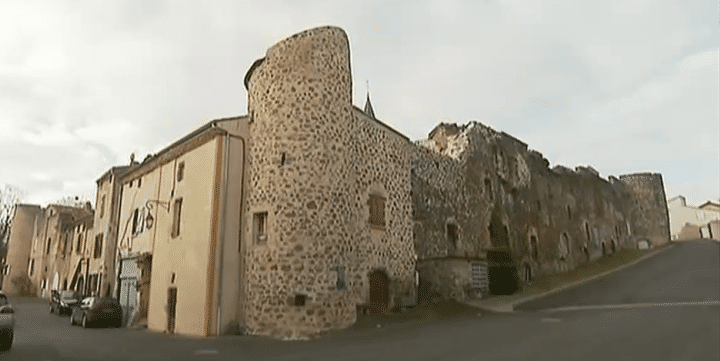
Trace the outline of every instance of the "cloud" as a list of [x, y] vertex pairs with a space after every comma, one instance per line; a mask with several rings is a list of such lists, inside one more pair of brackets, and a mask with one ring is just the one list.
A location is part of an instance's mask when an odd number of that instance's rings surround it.
[[[78, 192], [93, 193], [95, 179], [111, 166], [127, 163], [129, 153], [135, 151], [139, 158], [161, 149], [211, 119], [246, 114], [246, 95], [242, 80], [249, 66], [277, 41], [309, 27], [330, 24], [343, 27], [350, 37], [355, 105], [364, 105], [367, 79], [377, 116], [414, 140], [425, 136], [440, 120], [460, 123], [475, 119], [516, 136], [542, 151], [552, 163], [591, 164], [605, 174], [644, 170], [649, 166], [664, 172], [669, 190], [700, 180], [705, 193], [716, 186], [718, 138], [717, 32], [707, 4], [644, 0], [596, 2], [514, 1], [331, 2], [264, 1], [260, 2], [214, 1], [210, 2], [149, 0], [40, 2], [0, 1], [0, 165], [0, 184], [9, 183], [25, 188], [32, 199], [48, 201]], [[684, 164], [705, 164], [701, 170], [667, 166], [682, 157]]]

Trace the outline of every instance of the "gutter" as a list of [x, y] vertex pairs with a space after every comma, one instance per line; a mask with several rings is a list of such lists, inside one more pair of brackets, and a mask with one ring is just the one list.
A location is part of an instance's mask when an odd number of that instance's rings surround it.
[[220, 214], [220, 218], [218, 224], [219, 229], [218, 242], [219, 255], [218, 256], [218, 277], [217, 300], [216, 331], [216, 335], [219, 336], [221, 329], [221, 320], [222, 314], [221, 309], [222, 295], [223, 269], [225, 237], [225, 223], [227, 203], [227, 197], [229, 165], [229, 143], [230, 139], [227, 132], [224, 137], [224, 164], [222, 172], [222, 189]]

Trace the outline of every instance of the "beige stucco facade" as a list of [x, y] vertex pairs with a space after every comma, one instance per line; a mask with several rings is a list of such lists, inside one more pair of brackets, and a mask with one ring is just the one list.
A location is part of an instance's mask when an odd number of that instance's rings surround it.
[[720, 210], [713, 204], [708, 202], [701, 207], [695, 207], [686, 203], [686, 199], [682, 196], [677, 196], [668, 200], [668, 209], [670, 221], [670, 230], [672, 240], [686, 240], [704, 238], [718, 238], [720, 236], [713, 232], [709, 225], [711, 222], [720, 220]]
[[42, 209], [35, 219], [28, 275], [32, 283], [36, 288], [38, 297], [49, 297], [51, 290], [57, 290], [74, 289], [86, 294], [98, 293], [97, 283], [89, 283], [87, 275], [87, 264], [80, 260], [90, 258], [94, 251], [94, 245], [87, 239], [94, 234], [92, 230], [93, 211], [89, 203], [84, 207], [75, 207], [52, 204]]
[[[139, 318], [146, 318], [149, 330], [199, 336], [213, 335], [238, 326], [237, 311], [239, 269], [239, 235], [243, 171], [242, 165], [244, 142], [243, 133], [247, 128], [247, 118], [232, 118], [213, 122], [148, 159], [126, 175], [123, 181], [119, 239], [120, 259], [127, 260], [150, 254], [150, 267], [138, 267], [138, 274], [145, 274], [150, 283], [141, 286], [137, 302], [143, 313]], [[174, 292], [174, 308], [169, 295]]]

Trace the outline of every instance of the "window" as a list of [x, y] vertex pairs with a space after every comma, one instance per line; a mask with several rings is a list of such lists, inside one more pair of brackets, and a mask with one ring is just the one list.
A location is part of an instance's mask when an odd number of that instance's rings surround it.
[[458, 229], [457, 225], [452, 223], [448, 223], [446, 226], [446, 235], [448, 240], [453, 246], [457, 245], [458, 239]]
[[177, 181], [179, 182], [183, 180], [184, 176], [184, 172], [185, 164], [184, 162], [180, 162], [178, 165], [177, 172]]
[[100, 211], [99, 218], [103, 218], [104, 214], [105, 204], [105, 195], [102, 195], [100, 202]]
[[562, 260], [568, 258], [569, 258], [570, 248], [569, 244], [570, 244], [569, 238], [567, 234], [564, 232], [561, 236], [561, 240], [559, 246], [559, 258]]
[[530, 239], [531, 256], [533, 260], [537, 261], [539, 256], [538, 246], [538, 242], [536, 236], [532, 235]]
[[588, 224], [586, 223], [585, 222], [585, 227], [586, 237], [588, 242], [592, 242], [591, 236]]
[[101, 233], [96, 236], [95, 241], [95, 245], [93, 254], [93, 258], [97, 259], [101, 257], [102, 253], [103, 239], [104, 234], [102, 233]]
[[344, 266], [338, 264], [337, 269], [337, 274], [336, 289], [339, 290], [345, 290], [347, 289], [346, 285], [345, 268]]
[[137, 208], [133, 211], [132, 222], [132, 233], [134, 234], [139, 222], [139, 209]]
[[303, 294], [296, 294], [294, 300], [294, 305], [297, 306], [305, 306], [307, 296]]
[[566, 206], [567, 210], [568, 219], [571, 220], [572, 220], [572, 216], [571, 207], [568, 205]]
[[78, 254], [82, 252], [82, 244], [83, 236], [82, 234], [78, 234], [77, 245], [76, 249], [76, 253], [78, 253]]
[[30, 276], [32, 276], [34, 272], [34, 259], [31, 259], [30, 262], [29, 266], [29, 270], [28, 272]]
[[138, 179], [138, 188], [141, 187], [142, 182], [142, 178], [140, 176]]
[[267, 218], [268, 212], [260, 212], [254, 214], [253, 221], [253, 238], [256, 244], [266, 244], [267, 240]]
[[140, 233], [144, 230], [145, 209], [143, 208], [138, 208], [133, 211], [132, 231], [133, 235], [136, 235]]
[[379, 228], [385, 228], [385, 198], [377, 195], [370, 195], [368, 200], [368, 204], [370, 212], [369, 219], [369, 223], [372, 227]]
[[50, 253], [51, 245], [51, 238], [48, 238], [46, 249], [46, 254], [49, 254]]
[[493, 200], [492, 185], [491, 181], [487, 178], [484, 180], [485, 190], [490, 200]]
[[173, 238], [177, 237], [180, 233], [181, 222], [182, 202], [182, 198], [180, 198], [175, 200], [173, 210], [173, 219], [171, 235]]

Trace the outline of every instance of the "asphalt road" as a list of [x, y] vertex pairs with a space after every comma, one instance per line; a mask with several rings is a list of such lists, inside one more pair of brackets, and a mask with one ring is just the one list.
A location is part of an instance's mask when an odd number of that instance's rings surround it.
[[[539, 304], [509, 315], [471, 313], [451, 318], [433, 319], [426, 322], [382, 322], [378, 325], [365, 322], [358, 326], [311, 341], [286, 342], [248, 336], [226, 336], [208, 339], [191, 338], [123, 329], [85, 329], [69, 325], [68, 318], [48, 314], [46, 302], [32, 299], [13, 300], [17, 310], [16, 342], [12, 350], [0, 355], [0, 360], [134, 360], [474, 360], [720, 360], [720, 285], [719, 248], [717, 243], [692, 242], [681, 244], [635, 266], [582, 287], [587, 289], [574, 293], [570, 290], [547, 298], [545, 306]], [[557, 309], [576, 305], [585, 305], [577, 310]]]
[[568, 289], [543, 298], [523, 303], [514, 307], [515, 310], [535, 310], [578, 305], [605, 305], [647, 303], [690, 302], [720, 300], [720, 243], [706, 240], [677, 243], [672, 248], [627, 269], [607, 276], [590, 283]]

